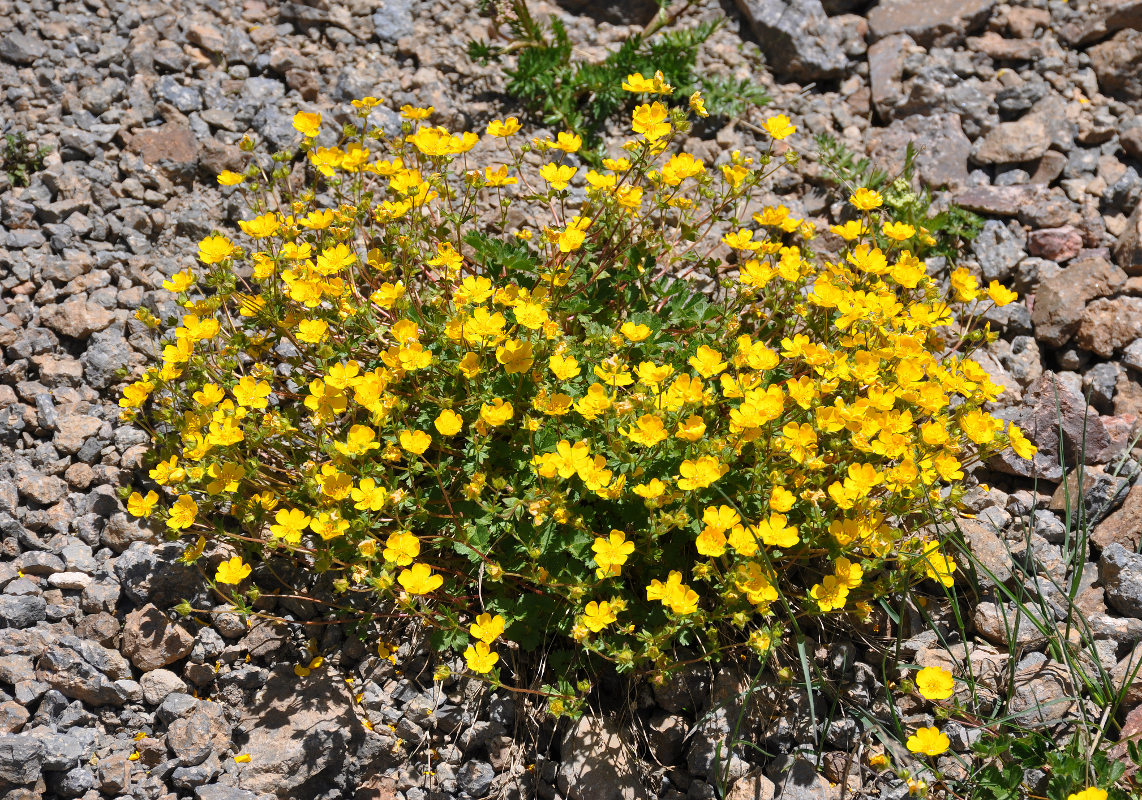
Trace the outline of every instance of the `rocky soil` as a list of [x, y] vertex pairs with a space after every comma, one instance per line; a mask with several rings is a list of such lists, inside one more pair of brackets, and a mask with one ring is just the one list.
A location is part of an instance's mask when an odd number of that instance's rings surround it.
[[[735, 798], [836, 799], [840, 785], [899, 799], [906, 788], [848, 762], [864, 735], [856, 719], [838, 718], [813, 731], [803, 695], [785, 688], [740, 704], [741, 674], [694, 671], [610, 704], [620, 712], [571, 724], [538, 723], [521, 702], [460, 678], [434, 683], [426, 660], [406, 646], [387, 659], [334, 626], [310, 626], [311, 608], [281, 606], [294, 625], [247, 624], [230, 613], [179, 620], [170, 611], [180, 599], [212, 605], [196, 573], [175, 563], [183, 545], [166, 542], [128, 517], [115, 490], [132, 482], [148, 445], [144, 433], [118, 420], [117, 386], [154, 356], [149, 334], [132, 316], [140, 304], [165, 317], [176, 310], [160, 283], [194, 261], [197, 239], [239, 218], [242, 208], [213, 177], [243, 164], [236, 144], [248, 131], [277, 148], [295, 141], [289, 118], [300, 108], [342, 119], [348, 100], [373, 93], [400, 104], [434, 105], [440, 124], [470, 129], [512, 109], [496, 67], [476, 67], [463, 55], [469, 37], [490, 35], [474, 0], [266, 1], [0, 0], [0, 89], [4, 94], [3, 132], [21, 131], [53, 152], [25, 188], [0, 179], [0, 792], [15, 800], [44, 797], [233, 800], [261, 798], [713, 798], [715, 750], [745, 710], [751, 737], [776, 758], [745, 749], [726, 754]], [[1088, 461], [1086, 484], [1070, 486], [1097, 521], [1078, 601], [1098, 640], [1098, 659], [1113, 672], [1142, 640], [1142, 485], [1132, 444], [1142, 403], [1142, 0], [1003, 3], [979, 0], [738, 0], [737, 5], [704, 2], [684, 21], [729, 16], [703, 55], [702, 70], [756, 78], [803, 131], [794, 144], [811, 153], [810, 133], [826, 131], [890, 169], [899, 167], [907, 141], [918, 142], [919, 180], [988, 219], [965, 264], [1022, 292], [1024, 299], [989, 318], [1002, 339], [980, 360], [1006, 390], [997, 409], [1023, 426], [1041, 450], [1033, 465], [1000, 458], [977, 477], [996, 488], [972, 490], [965, 534], [992, 576], [974, 616], [977, 651], [995, 669], [1017, 656], [1014, 712], [1059, 721], [1068, 704], [1042, 705], [1073, 690], [1033, 625], [1008, 635], [995, 582], [1029, 585], [1052, 606], [1051, 587], [1033, 574], [1059, 576], [1066, 570], [1059, 454]], [[637, 4], [577, 2], [534, 9], [560, 14], [588, 57], [621, 40], [647, 20]], [[818, 654], [847, 699], [872, 704], [884, 688], [868, 655], [841, 641]], [[827, 227], [840, 210], [811, 157], [774, 187], [787, 206]], [[746, 125], [725, 125], [687, 147], [711, 162], [731, 149], [756, 150], [761, 143]], [[920, 664], [945, 663], [933, 635], [916, 626], [904, 654]], [[300, 678], [293, 667], [324, 653], [326, 665]], [[1128, 730], [1142, 730], [1142, 709], [1127, 717]], [[964, 751], [971, 737], [961, 730], [952, 747]], [[756, 74], [756, 52], [771, 66]]]

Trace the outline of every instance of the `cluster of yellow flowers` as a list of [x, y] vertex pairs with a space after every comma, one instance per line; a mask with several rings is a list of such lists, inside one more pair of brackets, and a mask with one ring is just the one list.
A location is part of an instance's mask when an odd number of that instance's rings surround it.
[[[200, 538], [187, 557], [200, 557], [209, 539], [235, 546], [213, 575], [240, 607], [249, 599], [247, 558], [269, 548], [297, 554], [350, 603], [380, 594], [442, 633], [478, 673], [497, 672], [497, 641], [533, 642], [557, 631], [622, 667], [668, 668], [675, 643], [702, 638], [711, 656], [737, 647], [766, 652], [797, 616], [870, 612], [870, 601], [924, 578], [951, 584], [955, 567], [931, 532], [955, 507], [957, 482], [977, 458], [1009, 445], [1026, 458], [1034, 449], [1020, 433], [980, 409], [1002, 391], [968, 355], [985, 337], [957, 328], [956, 308], [984, 297], [1001, 306], [1014, 296], [996, 283], [984, 291], [965, 270], [941, 285], [908, 249], [914, 229], [881, 217], [881, 196], [862, 188], [850, 198], [861, 219], [835, 229], [845, 249], [833, 259], [811, 256], [812, 225], [781, 206], [761, 206], [754, 197], [767, 176], [796, 158], [778, 151], [797, 130], [783, 114], [765, 121], [771, 148], [757, 160], [735, 152], [716, 165], [672, 148], [689, 126], [688, 111], [654, 100], [634, 107], [631, 140], [597, 171], [576, 163], [577, 136], [519, 143], [519, 120], [492, 120], [484, 137], [423, 125], [433, 109], [402, 108], [402, 129], [385, 133], [366, 124], [376, 97], [355, 101], [361, 123], [335, 147], [317, 146], [321, 116], [302, 112], [294, 118], [314, 184], [292, 194], [278, 172], [223, 173], [219, 182], [245, 189], [253, 214], [240, 223], [245, 245], [220, 232], [200, 242], [201, 271], [185, 270], [167, 282], [187, 311], [156, 366], [123, 393], [123, 413], [154, 430], [157, 461], [149, 476], [170, 495], [132, 495], [129, 510]], [[695, 296], [680, 274], [710, 273], [721, 287], [716, 297]], [[638, 93], [669, 94], [659, 79], [632, 75], [623, 88]], [[526, 207], [524, 227], [508, 226], [512, 205]], [[529, 152], [544, 157], [538, 172], [524, 167]], [[476, 155], [507, 160], [477, 169]], [[689, 113], [705, 112], [695, 95]]]

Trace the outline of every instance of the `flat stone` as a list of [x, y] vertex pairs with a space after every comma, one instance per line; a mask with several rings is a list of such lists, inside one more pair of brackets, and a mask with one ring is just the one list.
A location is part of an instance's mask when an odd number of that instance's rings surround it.
[[767, 64], [774, 73], [798, 81], [810, 81], [840, 77], [848, 67], [849, 61], [843, 50], [843, 34], [839, 25], [826, 15], [820, 0], [736, 0], [737, 5], [749, 22], [766, 57]]
[[60, 305], [48, 305], [41, 310], [41, 323], [56, 332], [80, 340], [86, 339], [93, 333], [107, 328], [115, 319], [114, 313], [97, 304], [76, 300], [72, 300]]
[[18, 786], [34, 783], [40, 776], [44, 752], [43, 744], [35, 737], [28, 735], [2, 735], [0, 739], [0, 784], [5, 783]]
[[1031, 255], [1044, 258], [1061, 263], [1071, 259], [1081, 251], [1083, 244], [1082, 233], [1072, 225], [1055, 228], [1049, 228], [1032, 231], [1028, 236], [1028, 250]]
[[1142, 336], [1142, 297], [1098, 298], [1089, 303], [1083, 312], [1076, 338], [1077, 345], [1103, 358], [1111, 358], [1118, 350]]
[[994, 0], [890, 0], [877, 4], [868, 14], [870, 34], [874, 40], [898, 33], [907, 34], [924, 47], [952, 45], [963, 40], [965, 34], [976, 30], [985, 23], [994, 4]]
[[641, 800], [648, 797], [639, 779], [638, 766], [631, 753], [631, 748], [624, 744], [618, 727], [615, 723], [588, 714], [583, 716], [567, 733], [561, 744], [562, 764], [557, 775], [556, 784], [560, 792], [569, 800]]
[[976, 142], [972, 150], [972, 160], [981, 164], [1007, 164], [1027, 162], [1037, 159], [1046, 153], [1051, 142], [1045, 125], [1037, 119], [1029, 116], [1016, 121], [1001, 123]]
[[38, 38], [17, 31], [13, 31], [0, 38], [0, 58], [18, 65], [29, 65], [47, 53], [47, 46]]
[[1087, 303], [1097, 298], [1112, 294], [1126, 283], [1127, 274], [1105, 259], [1097, 257], [1085, 257], [1076, 259], [1060, 272], [1042, 281], [1035, 295], [1032, 316], [1036, 340], [1052, 347], [1062, 347], [1078, 329]]
[[[958, 114], [937, 113], [930, 115], [913, 115], [891, 122], [887, 127], [871, 129], [868, 134], [868, 152], [873, 161], [892, 175], [902, 169], [908, 144], [913, 143], [919, 150], [914, 162], [920, 183], [932, 189], [946, 188], [957, 190], [966, 185], [968, 180], [968, 159], [971, 149], [971, 143], [963, 132]], [[896, 39], [887, 39], [883, 42], [892, 42]]]

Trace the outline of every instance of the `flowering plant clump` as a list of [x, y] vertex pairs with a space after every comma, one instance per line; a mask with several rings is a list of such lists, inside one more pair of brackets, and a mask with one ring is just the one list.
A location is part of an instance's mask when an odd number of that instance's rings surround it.
[[[321, 116], [299, 112], [294, 121], [312, 180], [298, 188], [287, 165], [295, 153], [275, 154], [273, 169], [222, 174], [219, 182], [243, 187], [252, 210], [239, 236], [216, 232], [199, 243], [202, 269], [179, 272], [167, 284], [187, 311], [155, 366], [123, 393], [124, 415], [148, 426], [155, 439], [153, 479], [165, 492], [131, 495], [130, 509], [196, 541], [185, 557], [192, 562], [216, 542], [212, 585], [240, 610], [253, 609], [261, 590], [244, 559], [289, 555], [343, 598], [381, 599], [436, 632], [438, 642], [464, 654], [469, 669], [498, 679], [505, 647], [531, 648], [556, 634], [623, 669], [668, 670], [681, 643], [714, 658], [731, 651], [767, 653], [786, 631], [815, 617], [870, 614], [872, 601], [926, 578], [950, 584], [954, 567], [932, 531], [954, 512], [966, 468], [1004, 446], [1028, 457], [1034, 449], [1019, 431], [981, 410], [1002, 391], [968, 355], [989, 335], [957, 325], [957, 312], [1015, 298], [996, 282], [984, 290], [964, 269], [939, 283], [909, 249], [917, 230], [881, 216], [879, 194], [861, 188], [850, 197], [861, 218], [836, 229], [846, 247], [835, 259], [811, 255], [812, 225], [753, 199], [771, 172], [797, 160], [781, 141], [796, 131], [784, 115], [767, 121], [771, 149], [755, 163], [736, 152], [712, 165], [675, 147], [703, 100], [695, 94], [686, 110], [649, 98], [632, 113], [633, 138], [597, 172], [576, 165], [579, 136], [519, 142], [517, 120], [492, 121], [483, 137], [428, 125], [432, 110], [404, 107], [402, 129], [385, 132], [368, 123], [375, 97], [355, 101], [358, 124], [346, 125], [336, 146], [320, 146]], [[711, 297], [694, 291], [686, 273], [712, 274], [720, 287]], [[671, 87], [632, 75], [627, 90], [662, 95]]]

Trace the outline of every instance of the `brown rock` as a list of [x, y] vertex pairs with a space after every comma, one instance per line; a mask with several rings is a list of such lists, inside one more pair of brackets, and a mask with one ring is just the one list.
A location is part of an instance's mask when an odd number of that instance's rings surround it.
[[1019, 6], [1013, 6], [1007, 11], [1006, 22], [1008, 31], [1013, 35], [1019, 38], [1031, 38], [1037, 30], [1046, 30], [1050, 28], [1051, 22], [1050, 13], [1045, 9], [1032, 8]]
[[775, 784], [759, 770], [745, 775], [734, 782], [730, 791], [726, 796], [726, 800], [773, 800], [776, 789]]
[[1048, 624], [1042, 619], [1032, 620], [1028, 614], [1019, 612], [1017, 608], [1010, 604], [1001, 606], [991, 602], [979, 602], [973, 613], [973, 622], [977, 633], [989, 642], [995, 645], [1009, 648], [1014, 646], [1034, 648], [1044, 643], [1047, 638], [1036, 624], [1043, 625]]
[[132, 763], [125, 753], [115, 753], [100, 759], [98, 765], [98, 775], [101, 792], [110, 796], [122, 795], [129, 790]]
[[1014, 577], [1011, 571], [1012, 557], [1005, 544], [990, 525], [978, 519], [962, 518], [956, 522], [974, 559], [958, 551], [954, 554], [962, 572], [956, 574], [966, 581], [971, 575], [983, 586], [992, 586], [1011, 583]]
[[903, 71], [904, 61], [910, 50], [916, 47], [915, 42], [905, 34], [896, 34], [883, 38], [869, 46], [867, 54], [869, 69], [869, 80], [872, 103], [881, 119], [887, 120], [891, 118], [893, 110], [904, 103], [907, 97], [903, 84]]
[[1111, 294], [1126, 283], [1127, 275], [1107, 260], [1096, 257], [1086, 257], [1075, 260], [1067, 267], [1041, 283], [1035, 296], [1032, 317], [1036, 339], [1052, 347], [1059, 347], [1066, 343], [1078, 329], [1086, 305], [1090, 300]]
[[1050, 139], [1046, 126], [1038, 119], [1029, 116], [1015, 121], [1001, 123], [975, 142], [972, 153], [972, 160], [981, 164], [1004, 164], [1019, 163], [1038, 159], [1046, 152], [1050, 144]]
[[83, 376], [83, 368], [81, 362], [71, 357], [45, 354], [33, 357], [32, 361], [38, 366], [40, 382], [50, 388], [58, 388], [68, 386], [80, 386]]
[[70, 414], [59, 418], [53, 442], [57, 450], [64, 454], [71, 455], [77, 454], [88, 438], [95, 435], [103, 425], [103, 421], [95, 417], [82, 414]]
[[1142, 706], [1134, 708], [1127, 714], [1119, 735], [1119, 741], [1109, 750], [1108, 755], [1112, 762], [1122, 762], [1127, 764], [1126, 776], [1137, 772], [1137, 767], [1128, 756], [1128, 742], [1138, 742], [1142, 736]]
[[561, 746], [562, 766], [557, 775], [556, 784], [562, 794], [570, 800], [588, 800], [605, 797], [627, 800], [646, 798], [647, 794], [638, 777], [638, 768], [629, 746], [624, 741], [617, 725], [610, 721], [589, 714], [583, 716], [565, 736]]
[[1076, 339], [1079, 346], [1104, 358], [1110, 358], [1117, 351], [1142, 336], [1142, 298], [1126, 296], [1111, 299], [1099, 297], [1084, 308]]
[[53, 476], [46, 475], [30, 468], [18, 468], [16, 474], [16, 488], [20, 496], [42, 506], [48, 506], [57, 502], [67, 494], [67, 484], [62, 480]]
[[1018, 185], [1016, 186], [981, 186], [968, 188], [956, 193], [954, 200], [957, 204], [969, 210], [990, 215], [1014, 217], [1031, 201], [1032, 197], [1043, 191], [1041, 186]]
[[[1135, 208], [1127, 220], [1125, 229], [1114, 244], [1112, 250], [1115, 261], [1128, 275], [1142, 275], [1142, 201]], [[1142, 132], [1142, 127], [1134, 129]]]
[[1062, 42], [1072, 46], [1083, 45], [1099, 40], [1123, 28], [1142, 28], [1142, 0], [1102, 0], [1096, 4], [1090, 3], [1056, 25], [1056, 32]]
[[867, 14], [872, 39], [880, 39], [896, 33], [906, 33], [923, 46], [949, 46], [963, 40], [964, 35], [977, 29], [985, 23], [994, 4], [994, 0], [888, 0], [877, 5]]
[[1064, 226], [1057, 228], [1049, 228], [1033, 231], [1028, 236], [1028, 250], [1032, 256], [1041, 257], [1061, 263], [1075, 257], [1083, 247], [1083, 238], [1081, 232], [1072, 226]]
[[1132, 123], [1125, 126], [1119, 133], [1119, 142], [1127, 155], [1136, 160], [1142, 160], [1142, 118], [1135, 117]]
[[[1097, 411], [1088, 408], [1083, 398], [1075, 394], [1051, 372], [1046, 372], [1029, 385], [1024, 395], [1024, 405], [1012, 419], [1039, 449], [1032, 459], [1021, 459], [1009, 450], [992, 457], [987, 464], [1002, 473], [1028, 477], [1037, 477], [1056, 483], [1064, 476], [1059, 466], [1061, 449], [1067, 464], [1075, 464], [1082, 452], [1088, 463], [1094, 463], [1109, 449], [1110, 437]], [[1060, 443], [1060, 422], [1063, 436]]]
[[1142, 31], [1131, 29], [1118, 31], [1110, 40], [1091, 47], [1088, 52], [1101, 92], [1129, 102], [1142, 101]]
[[1126, 497], [1121, 508], [1111, 514], [1094, 528], [1090, 541], [1099, 551], [1112, 544], [1119, 544], [1136, 553], [1142, 540], [1142, 483], [1132, 487]]
[[41, 311], [41, 323], [56, 332], [77, 339], [86, 339], [93, 333], [107, 328], [115, 319], [115, 315], [110, 311], [96, 304], [78, 300], [71, 300], [61, 305], [47, 305]]
[[196, 170], [199, 153], [198, 141], [190, 129], [177, 123], [169, 122], [156, 128], [146, 128], [129, 137], [126, 145], [127, 149], [140, 155], [146, 164], [158, 167], [165, 177], [173, 181], [184, 181], [193, 179]]
[[222, 32], [212, 25], [200, 23], [195, 23], [186, 28], [186, 37], [189, 42], [211, 53], [220, 54], [224, 53], [226, 49], [226, 42]]
[[1078, 703], [1069, 670], [1059, 663], [1049, 661], [1041, 665], [1024, 668], [1015, 672], [1013, 684], [1014, 692], [1009, 701], [1008, 711], [1025, 723], [1052, 723], [1073, 717], [1076, 712]]
[[1042, 57], [1044, 52], [1044, 47], [1041, 41], [1033, 39], [1005, 38], [993, 31], [989, 31], [978, 37], [969, 37], [966, 44], [970, 50], [982, 53], [994, 60], [1007, 61], [1027, 61], [1036, 60]]
[[185, 628], [173, 622], [153, 604], [149, 604], [128, 614], [123, 629], [121, 651], [136, 667], [145, 672], [164, 667], [188, 655], [193, 647], [194, 638]]

